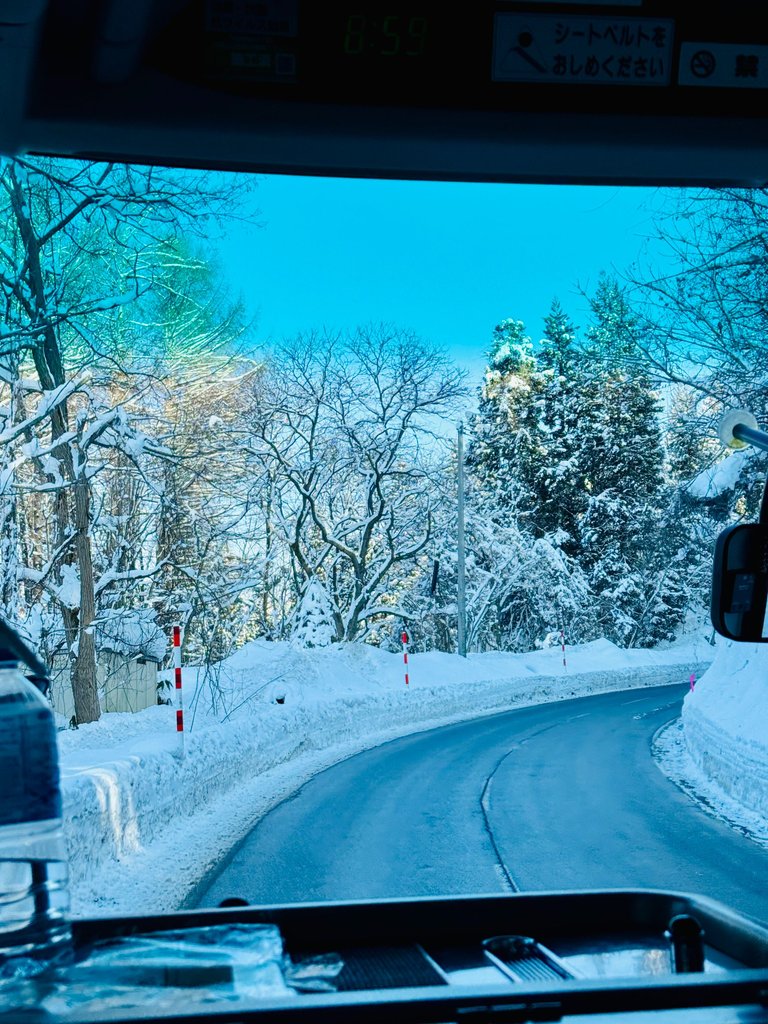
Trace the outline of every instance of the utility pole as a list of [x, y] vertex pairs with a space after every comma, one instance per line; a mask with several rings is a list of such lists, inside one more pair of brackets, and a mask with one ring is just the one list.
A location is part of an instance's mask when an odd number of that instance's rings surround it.
[[457, 606], [458, 628], [457, 632], [458, 646], [458, 654], [466, 658], [466, 608], [465, 579], [465, 521], [464, 498], [464, 427], [462, 421], [458, 425], [457, 466], [457, 520]]

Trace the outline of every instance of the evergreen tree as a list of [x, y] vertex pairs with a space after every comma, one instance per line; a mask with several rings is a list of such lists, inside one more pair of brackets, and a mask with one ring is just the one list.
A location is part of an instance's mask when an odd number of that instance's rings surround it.
[[541, 341], [537, 362], [542, 383], [537, 404], [537, 444], [530, 447], [530, 458], [519, 465], [519, 471], [528, 482], [535, 504], [533, 523], [536, 537], [548, 537], [570, 557], [578, 556], [578, 523], [585, 510], [584, 474], [580, 452], [583, 433], [589, 430], [590, 403], [585, 401], [584, 357], [576, 344], [576, 328], [555, 298], [544, 322], [545, 334]]
[[667, 514], [674, 494], [663, 478], [665, 456], [659, 413], [659, 400], [642, 361], [638, 357], [638, 320], [615, 280], [603, 275], [591, 301], [592, 323], [587, 332], [586, 350], [591, 367], [591, 385], [584, 395], [590, 406], [589, 431], [581, 436], [581, 460], [588, 499], [581, 524], [582, 562], [595, 596], [601, 631], [619, 643], [648, 645], [674, 636], [687, 600], [682, 570], [673, 559], [682, 546], [680, 532]]
[[488, 503], [488, 514], [518, 512], [531, 506], [530, 496], [525, 490], [518, 468], [521, 463], [530, 460], [531, 449], [536, 443], [536, 398], [541, 386], [541, 377], [535, 373], [536, 363], [531, 340], [522, 321], [507, 318], [494, 328], [488, 363], [480, 392], [478, 412], [471, 420], [471, 440], [468, 446], [466, 464], [473, 476], [478, 501]]
[[578, 359], [578, 352], [576, 345], [575, 327], [563, 309], [558, 299], [554, 298], [551, 304], [550, 311], [544, 320], [545, 333], [540, 343], [540, 350], [537, 361], [538, 365], [541, 369], [551, 371], [554, 377], [564, 380], [571, 374]]
[[635, 492], [650, 496], [656, 496], [661, 486], [664, 454], [659, 417], [659, 400], [644, 364], [638, 358], [638, 321], [616, 281], [603, 274], [591, 303], [592, 323], [586, 333], [586, 354], [592, 368], [590, 374], [593, 384], [587, 399], [594, 410], [590, 426], [591, 442], [583, 460], [590, 492], [597, 495], [608, 488], [623, 494]]
[[294, 644], [308, 648], [328, 646], [337, 639], [333, 606], [327, 590], [319, 579], [313, 577], [308, 581], [296, 611], [291, 639]]
[[493, 648], [527, 650], [540, 645], [548, 634], [567, 627], [569, 635], [584, 639], [587, 582], [567, 547], [574, 537], [575, 525], [564, 515], [576, 492], [566, 470], [573, 464], [572, 407], [577, 391], [572, 368], [577, 359], [574, 328], [556, 301], [545, 323], [547, 334], [537, 357], [520, 321], [504, 320], [495, 330], [467, 460], [470, 474], [467, 525], [470, 553], [468, 560], [468, 610], [470, 641], [475, 650]]
[[722, 455], [723, 447], [710, 428], [713, 402], [709, 399], [704, 399], [691, 387], [684, 385], [676, 385], [668, 389], [667, 410], [666, 446], [669, 476], [675, 483], [684, 484], [692, 480], [702, 471], [713, 465]]
[[[640, 355], [638, 319], [617, 283], [604, 275], [591, 302], [591, 323], [581, 344], [570, 319], [555, 299], [544, 323], [545, 334], [536, 357], [520, 345], [523, 325], [511, 320], [512, 342], [497, 329], [483, 388], [470, 454], [472, 514], [477, 516], [475, 567], [486, 575], [496, 611], [492, 634], [497, 645], [520, 650], [539, 642], [548, 631], [566, 627], [573, 642], [604, 636], [620, 644], [650, 644], [673, 637], [691, 597], [684, 582], [690, 559], [689, 530], [675, 502], [675, 489], [666, 481], [658, 397]], [[499, 550], [482, 531], [487, 523], [496, 537], [505, 538]]]
[[624, 368], [630, 362], [639, 363], [640, 352], [638, 348], [639, 332], [639, 318], [631, 307], [624, 292], [614, 277], [602, 272], [594, 295], [590, 300], [592, 322], [586, 333], [586, 351], [600, 360], [605, 366]]

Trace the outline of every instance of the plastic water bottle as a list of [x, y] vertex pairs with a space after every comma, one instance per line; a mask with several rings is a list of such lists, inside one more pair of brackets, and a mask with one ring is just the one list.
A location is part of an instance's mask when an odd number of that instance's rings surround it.
[[0, 645], [0, 987], [4, 980], [32, 975], [49, 966], [68, 961], [71, 953], [66, 848], [62, 826], [58, 760], [54, 714], [44, 695], [21, 673], [15, 653]]

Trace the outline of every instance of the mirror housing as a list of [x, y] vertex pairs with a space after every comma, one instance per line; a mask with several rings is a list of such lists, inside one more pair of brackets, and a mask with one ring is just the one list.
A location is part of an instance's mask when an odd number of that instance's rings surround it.
[[715, 544], [711, 601], [711, 622], [716, 632], [729, 639], [745, 642], [768, 643], [768, 623], [766, 619], [766, 605], [768, 597], [768, 524], [757, 523], [732, 526], [721, 533]]

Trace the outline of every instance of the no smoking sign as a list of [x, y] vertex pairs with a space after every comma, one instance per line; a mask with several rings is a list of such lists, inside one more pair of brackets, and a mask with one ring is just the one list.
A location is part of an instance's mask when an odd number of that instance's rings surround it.
[[726, 88], [768, 89], [768, 46], [750, 44], [726, 43], [684, 42], [681, 46], [680, 54], [678, 83], [683, 86]]

